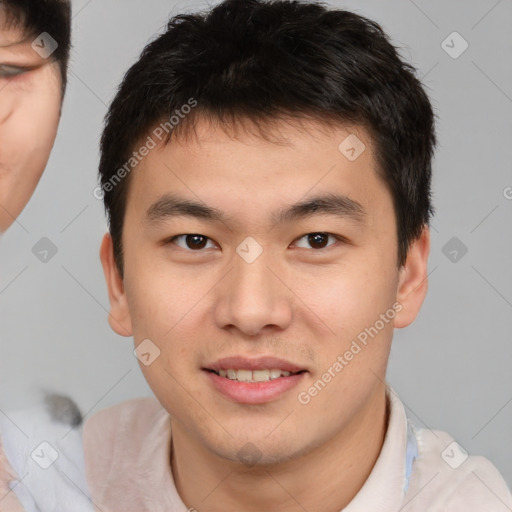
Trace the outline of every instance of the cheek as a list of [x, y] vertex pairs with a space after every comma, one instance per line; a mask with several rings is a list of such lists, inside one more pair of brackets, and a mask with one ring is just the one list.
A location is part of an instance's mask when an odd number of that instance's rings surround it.
[[330, 268], [317, 271], [307, 277], [303, 275], [295, 280], [297, 284], [297, 295], [305, 298], [305, 302], [310, 309], [322, 321], [326, 333], [336, 340], [352, 338], [366, 327], [372, 324], [378, 319], [380, 314], [384, 313], [393, 305], [396, 295], [396, 286], [393, 272], [397, 273], [392, 264], [385, 265], [378, 256], [360, 251], [352, 257], [341, 264]]
[[26, 127], [31, 137], [31, 147], [33, 154], [43, 161], [47, 160], [54, 143], [57, 132], [59, 121], [61, 100], [60, 93], [50, 91], [42, 91], [28, 103], [28, 108], [25, 108], [20, 114], [20, 118]]
[[46, 166], [55, 138], [59, 121], [60, 103], [60, 90], [55, 89], [55, 84], [47, 89], [41, 84], [42, 91], [30, 92], [12, 89], [5, 91], [1, 98], [2, 104], [0, 120], [0, 202], [5, 207], [0, 214], [0, 230], [4, 231], [21, 212], [31, 197]]
[[31, 182], [38, 180], [47, 162], [56, 136], [60, 113], [60, 91], [55, 89], [55, 85], [42, 84], [32, 91], [12, 89], [3, 98], [2, 117], [3, 121], [0, 125], [0, 133], [2, 140], [2, 148], [0, 152], [0, 162], [3, 168], [14, 174], [22, 174], [25, 182]]
[[173, 342], [172, 346], [176, 352], [180, 346], [187, 344], [188, 333], [191, 324], [196, 325], [195, 318], [201, 309], [197, 303], [209, 288], [206, 282], [195, 277], [191, 266], [190, 272], [173, 269], [172, 265], [166, 264], [144, 256], [143, 251], [139, 251], [125, 244], [125, 291], [132, 322], [133, 332], [136, 342], [146, 338], [152, 339], [166, 350], [170, 348], [170, 340], [179, 340], [179, 346]]
[[203, 321], [196, 316], [200, 314], [200, 307], [195, 307], [201, 295], [198, 289], [185, 282], [184, 276], [172, 275], [165, 275], [152, 265], [146, 265], [141, 261], [135, 266], [135, 261], [125, 261], [125, 292], [132, 323], [135, 348], [145, 340], [150, 340], [150, 354], [153, 350], [157, 356], [150, 365], [139, 364], [145, 379], [157, 397], [172, 415], [182, 417], [185, 410], [194, 410], [195, 402], [184, 389], [188, 389], [191, 372], [195, 371], [197, 364], [196, 358], [201, 342], [197, 327]]
[[[318, 275], [300, 292], [302, 297], [307, 297], [306, 303], [321, 319], [323, 323], [317, 323], [316, 350], [320, 363], [316, 373], [311, 376], [313, 382], [322, 378], [330, 368], [336, 376], [322, 393], [322, 398], [315, 399], [316, 407], [320, 408], [328, 403], [344, 402], [340, 395], [348, 392], [353, 396], [360, 396], [362, 390], [353, 389], [361, 386], [365, 389], [376, 382], [375, 374], [383, 376], [390, 349], [393, 331], [393, 319], [396, 313], [393, 307], [396, 297], [396, 288], [394, 284], [393, 272], [397, 273], [392, 257], [386, 264], [376, 250], [361, 251], [350, 260], [332, 269], [323, 276]], [[331, 379], [331, 375], [326, 375], [326, 379]], [[338, 356], [343, 357], [340, 363]], [[320, 335], [320, 328], [324, 334]]]

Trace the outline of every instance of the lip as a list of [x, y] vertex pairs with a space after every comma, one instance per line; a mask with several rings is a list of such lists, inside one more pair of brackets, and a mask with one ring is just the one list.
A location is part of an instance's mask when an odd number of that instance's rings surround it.
[[275, 400], [283, 395], [288, 391], [297, 386], [304, 377], [306, 372], [278, 378], [265, 382], [241, 382], [222, 377], [211, 371], [203, 370], [213, 387], [223, 395], [234, 402], [245, 404], [263, 404]]

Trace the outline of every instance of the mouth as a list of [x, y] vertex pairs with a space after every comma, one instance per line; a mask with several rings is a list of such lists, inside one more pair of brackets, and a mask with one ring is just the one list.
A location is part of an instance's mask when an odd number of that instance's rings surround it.
[[215, 374], [220, 377], [235, 381], [249, 383], [268, 382], [276, 379], [288, 377], [301, 374], [306, 372], [306, 370], [301, 370], [296, 372], [292, 372], [285, 370], [274, 368], [276, 369], [249, 370], [251, 369], [221, 369], [217, 370], [209, 369], [204, 369], [207, 371]]
[[271, 357], [261, 357], [257, 359], [248, 359], [244, 357], [229, 357], [217, 361], [202, 368], [214, 390], [230, 400], [238, 403], [251, 404], [261, 404], [275, 400], [285, 395], [290, 390], [298, 385], [309, 371], [288, 361]]

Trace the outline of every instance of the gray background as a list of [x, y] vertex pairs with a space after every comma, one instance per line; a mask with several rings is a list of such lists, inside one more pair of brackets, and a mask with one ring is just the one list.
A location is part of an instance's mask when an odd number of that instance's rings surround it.
[[[512, 199], [512, 152], [512, 2], [508, 0], [449, 1], [362, 0], [329, 2], [334, 6], [348, 8], [377, 20], [423, 76], [438, 116], [439, 146], [435, 163], [434, 198], [436, 213], [432, 228], [429, 295], [415, 324], [396, 333], [387, 379], [406, 404], [408, 412], [416, 424], [447, 431], [472, 454], [482, 454], [493, 461], [512, 486]], [[162, 30], [169, 15], [205, 7], [206, 3], [162, 0], [75, 0], [74, 5], [74, 43], [69, 84], [60, 131], [48, 168], [31, 202], [12, 229], [2, 237], [0, 248], [0, 406], [3, 411], [35, 403], [42, 388], [71, 394], [87, 414], [129, 398], [150, 395], [133, 354], [132, 340], [116, 336], [107, 325], [108, 300], [98, 255], [100, 240], [106, 226], [101, 203], [93, 197], [98, 159], [98, 143], [103, 117], [121, 77], [153, 35]], [[455, 60], [440, 45], [455, 30], [469, 43], [469, 48]], [[42, 237], [49, 237], [59, 252], [45, 264], [38, 260], [31, 250]], [[452, 237], [458, 237], [458, 261], [450, 261], [452, 247], [442, 250]], [[461, 243], [469, 250], [462, 258]]]

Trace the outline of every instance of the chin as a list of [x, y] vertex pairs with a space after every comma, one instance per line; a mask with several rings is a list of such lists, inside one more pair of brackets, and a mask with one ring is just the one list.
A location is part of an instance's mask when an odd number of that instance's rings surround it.
[[311, 447], [303, 445], [297, 440], [291, 444], [289, 437], [285, 443], [285, 436], [271, 440], [254, 436], [252, 438], [238, 438], [234, 439], [228, 436], [222, 443], [216, 442], [210, 442], [204, 443], [209, 447], [210, 451], [220, 458], [238, 464], [245, 465], [248, 469], [267, 468], [271, 466], [278, 465], [291, 461], [310, 451]]

